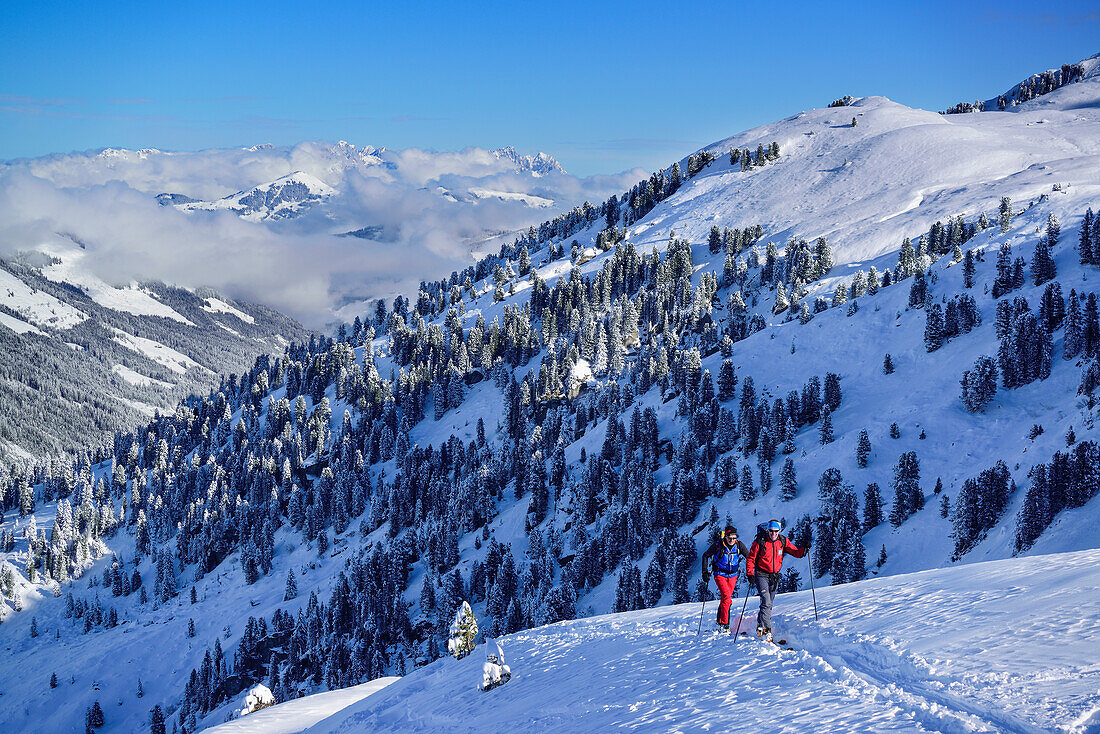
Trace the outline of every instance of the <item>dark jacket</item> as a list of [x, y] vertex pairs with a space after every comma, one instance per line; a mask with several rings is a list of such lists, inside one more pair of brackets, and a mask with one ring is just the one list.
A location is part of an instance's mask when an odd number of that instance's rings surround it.
[[748, 551], [745, 545], [739, 539], [732, 548], [725, 545], [724, 541], [719, 540], [710, 547], [704, 554], [702, 558], [702, 571], [705, 576], [712, 572], [716, 575], [731, 577], [738, 575], [741, 558], [747, 557]]

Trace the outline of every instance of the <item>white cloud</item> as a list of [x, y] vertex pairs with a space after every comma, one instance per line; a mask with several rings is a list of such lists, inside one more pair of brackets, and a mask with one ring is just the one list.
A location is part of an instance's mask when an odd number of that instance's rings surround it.
[[[0, 170], [0, 257], [37, 248], [66, 232], [86, 244], [85, 267], [112, 284], [155, 279], [185, 287], [210, 286], [231, 297], [267, 304], [319, 329], [329, 323], [339, 308], [341, 317], [350, 317], [348, 304], [414, 290], [420, 280], [438, 278], [470, 262], [471, 243], [490, 233], [523, 229], [587, 199], [595, 204], [642, 178], [642, 171], [583, 179], [555, 172], [538, 178], [515, 170], [488, 151], [472, 148], [443, 154], [420, 150], [384, 151], [341, 144], [303, 143], [293, 147], [166, 153], [155, 151], [104, 151], [7, 162]], [[341, 192], [325, 207], [297, 220], [269, 224], [246, 222], [230, 212], [184, 212], [157, 204], [153, 196], [164, 191], [211, 200], [297, 171], [309, 172]], [[533, 209], [519, 202], [469, 196], [468, 188], [531, 194], [556, 201], [553, 209]], [[368, 226], [383, 227], [383, 242], [335, 235]], [[454, 194], [457, 202], [439, 194], [441, 188]]]

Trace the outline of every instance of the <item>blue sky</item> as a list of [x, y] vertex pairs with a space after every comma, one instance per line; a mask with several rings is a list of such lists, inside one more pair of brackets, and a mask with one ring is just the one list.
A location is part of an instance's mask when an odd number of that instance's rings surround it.
[[4, 2], [0, 19], [0, 159], [105, 147], [187, 150], [321, 139], [400, 148], [414, 146], [439, 150], [513, 145], [522, 152], [549, 151], [574, 174], [609, 173], [636, 166], [654, 170], [706, 143], [849, 94], [880, 94], [912, 106], [939, 110], [959, 100], [992, 97], [1029, 74], [1100, 52], [1100, 10], [1094, 2], [1065, 1], [1057, 4], [936, 2], [914, 3], [816, 3], [778, 8], [733, 3], [390, 3], [16, 3]]

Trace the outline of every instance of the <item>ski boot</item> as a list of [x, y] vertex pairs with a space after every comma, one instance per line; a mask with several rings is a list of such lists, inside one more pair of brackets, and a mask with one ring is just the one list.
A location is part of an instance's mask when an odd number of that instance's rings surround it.
[[717, 625], [718, 632], [726, 634], [729, 634], [730, 627], [728, 623], [725, 624], [719, 623]]

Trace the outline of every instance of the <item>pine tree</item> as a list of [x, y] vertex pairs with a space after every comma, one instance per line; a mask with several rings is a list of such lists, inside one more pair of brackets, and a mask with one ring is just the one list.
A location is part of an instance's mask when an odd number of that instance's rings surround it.
[[969, 289], [973, 287], [974, 283], [975, 268], [973, 250], [967, 250], [964, 257], [963, 266], [963, 283], [965, 288]]
[[104, 713], [98, 700], [93, 703], [90, 712], [90, 725], [94, 728], [104, 727], [105, 721]]
[[1052, 332], [1061, 326], [1065, 316], [1065, 303], [1062, 297], [1060, 282], [1054, 281], [1048, 283], [1041, 297], [1039, 310], [1041, 326], [1048, 332]]
[[1011, 227], [1013, 216], [1012, 204], [1010, 197], [1002, 197], [999, 209], [999, 218], [1000, 232], [1007, 233]]
[[862, 468], [867, 467], [871, 448], [871, 444], [869, 440], [868, 430], [864, 429], [860, 431], [856, 451], [856, 457], [857, 465]]
[[1072, 360], [1081, 352], [1082, 330], [1083, 323], [1077, 295], [1075, 290], [1071, 290], [1068, 301], [1064, 322], [1065, 326], [1063, 336], [1063, 359]]
[[977, 478], [972, 478], [965, 481], [956, 498], [953, 517], [956, 558], [974, 546], [986, 532], [998, 522], [1008, 504], [1009, 499], [1015, 488], [1008, 469], [1003, 461], [999, 461], [994, 467], [981, 472]]
[[770, 463], [767, 461], [761, 461], [759, 465], [760, 483], [760, 493], [765, 495], [771, 490], [772, 481]]
[[165, 717], [159, 704], [154, 706], [150, 713], [151, 714], [150, 725], [150, 734], [166, 734]]
[[906, 237], [903, 241], [901, 248], [899, 252], [898, 261], [895, 271], [895, 279], [899, 281], [914, 275], [918, 267], [917, 255], [910, 238]]
[[887, 559], [887, 554], [886, 549], [884, 543], [881, 547], [880, 553], [878, 559], [876, 563], [876, 568], [881, 568], [885, 563]]
[[457, 659], [461, 659], [471, 652], [474, 648], [479, 630], [476, 619], [468, 602], [464, 600], [456, 611], [453, 621], [450, 626], [448, 644], [448, 652]]
[[717, 225], [712, 225], [708, 238], [708, 249], [711, 254], [716, 254], [720, 252], [722, 247], [722, 237], [721, 232]]
[[743, 467], [740, 485], [740, 497], [743, 502], [750, 502], [756, 498], [756, 492], [753, 483], [752, 474], [748, 465]]
[[865, 491], [864, 498], [864, 514], [862, 528], [864, 534], [883, 522], [883, 503], [880, 490], [877, 483], [869, 483]]
[[1093, 230], [1097, 225], [1092, 209], [1090, 207], [1085, 214], [1081, 226], [1078, 247], [1079, 256], [1081, 264], [1095, 264], [1097, 261], [1097, 255], [1092, 248]]
[[1033, 281], [1037, 287], [1053, 279], [1056, 275], [1056, 266], [1051, 256], [1049, 234], [1047, 238], [1040, 238], [1036, 245], [1031, 266]]
[[982, 412], [985, 407], [996, 395], [998, 374], [996, 365], [990, 357], [982, 355], [975, 362], [971, 369], [964, 371], [961, 381], [962, 391], [962, 401], [969, 412]]
[[842, 394], [838, 375], [827, 371], [824, 383], [824, 404], [830, 412], [835, 412], [840, 406], [842, 399]]
[[911, 515], [923, 507], [924, 501], [923, 494], [919, 486], [919, 462], [914, 451], [902, 453], [894, 469], [894, 499], [889, 520], [894, 527], [898, 527]]
[[821, 425], [819, 431], [819, 440], [821, 445], [826, 445], [834, 441], [831, 413], [827, 407], [824, 410]]
[[1060, 224], [1056, 215], [1053, 212], [1048, 214], [1046, 229], [1046, 237], [1050, 251], [1057, 247], [1060, 234]]
[[938, 350], [942, 346], [943, 340], [943, 316], [940, 307], [938, 303], [933, 303], [926, 311], [926, 322], [924, 334], [924, 342], [926, 351], [931, 352]]
[[1013, 279], [1011, 255], [1011, 247], [1008, 243], [1004, 243], [999, 247], [996, 265], [995, 277], [991, 293], [995, 299], [1013, 289]]
[[717, 397], [722, 402], [726, 402], [733, 399], [735, 396], [737, 382], [732, 359], [724, 359], [720, 368], [717, 383]]
[[789, 501], [794, 499], [797, 493], [797, 482], [794, 464], [790, 458], [786, 458], [780, 473], [780, 480], [781, 498], [785, 501]]
[[52, 690], [58, 687], [58, 680], [56, 672], [51, 674], [49, 686]]
[[892, 358], [890, 354], [886, 353], [884, 357], [883, 366], [883, 373], [887, 375], [894, 373], [894, 366]]
[[1025, 497], [1024, 506], [1018, 514], [1014, 542], [1014, 552], [1018, 553], [1029, 548], [1039, 536], [1048, 524], [1050, 515], [1049, 488], [1045, 464], [1037, 464], [1029, 474], [1032, 482]]
[[284, 601], [288, 601], [297, 598], [298, 592], [295, 576], [293, 569], [289, 569], [287, 574], [284, 595]]
[[1082, 323], [1081, 336], [1081, 350], [1087, 357], [1095, 357], [1100, 347], [1100, 310], [1098, 310], [1095, 293], [1090, 292], [1087, 297]]

